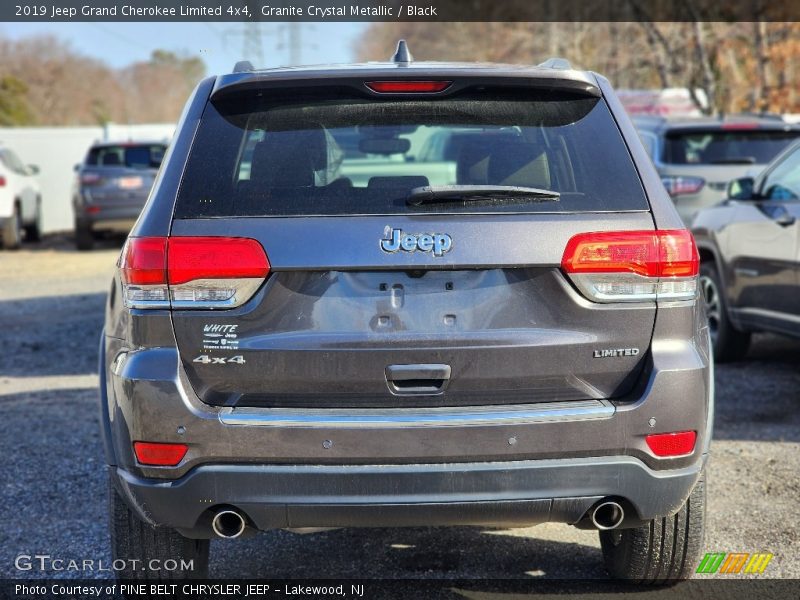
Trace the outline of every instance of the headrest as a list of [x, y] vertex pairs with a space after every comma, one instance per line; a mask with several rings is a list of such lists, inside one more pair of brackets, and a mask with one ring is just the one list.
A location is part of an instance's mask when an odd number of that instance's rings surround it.
[[542, 146], [520, 140], [505, 142], [494, 147], [489, 158], [488, 169], [488, 183], [492, 185], [526, 186], [549, 189], [551, 184], [551, 180], [547, 155]]
[[327, 163], [327, 150], [325, 132], [320, 128], [292, 131], [278, 131], [266, 132], [265, 139], [257, 144], [253, 150], [250, 180], [257, 185], [271, 187], [311, 187], [315, 185], [315, 171], [325, 170]]

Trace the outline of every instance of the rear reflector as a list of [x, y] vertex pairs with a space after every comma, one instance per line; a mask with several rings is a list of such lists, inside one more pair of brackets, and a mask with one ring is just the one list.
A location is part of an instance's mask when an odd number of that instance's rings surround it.
[[635, 301], [662, 299], [687, 299], [696, 296], [699, 259], [694, 239], [688, 230], [664, 230], [660, 231], [634, 231], [585, 233], [576, 235], [569, 240], [562, 259], [562, 269], [587, 297], [598, 302]]
[[668, 457], [681, 456], [691, 454], [694, 450], [696, 439], [696, 431], [684, 431], [676, 432], [646, 435], [645, 440], [652, 453], [659, 457]]
[[453, 83], [450, 81], [369, 81], [364, 84], [371, 90], [378, 93], [437, 93], [445, 90]]
[[161, 466], [175, 466], [183, 459], [187, 452], [188, 448], [187, 444], [180, 444], [149, 442], [144, 442], [138, 441], [133, 444], [135, 454], [138, 462], [144, 465]]
[[262, 246], [256, 240], [245, 238], [215, 237], [181, 237], [159, 238], [130, 238], [126, 244], [120, 260], [120, 269], [126, 306], [133, 308], [202, 308], [207, 309], [232, 308], [246, 302], [260, 286], [269, 273], [270, 265]]

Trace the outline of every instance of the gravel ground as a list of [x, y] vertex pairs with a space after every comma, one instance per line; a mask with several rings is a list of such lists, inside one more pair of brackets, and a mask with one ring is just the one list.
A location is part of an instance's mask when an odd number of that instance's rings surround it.
[[[55, 237], [15, 253], [0, 253], [0, 450], [5, 464], [0, 472], [0, 578], [36, 575], [15, 570], [16, 555], [43, 553], [66, 558], [109, 559], [102, 459], [96, 412], [96, 347], [102, 324], [104, 299], [120, 244], [111, 241], [92, 253], [74, 252], [67, 238]], [[797, 533], [797, 504], [800, 497], [800, 342], [759, 335], [746, 362], [717, 367], [717, 408], [709, 489], [707, 551], [770, 552], [776, 555], [764, 576], [800, 579], [800, 544]], [[554, 524], [525, 529], [490, 531], [470, 528], [382, 530], [341, 530], [304, 535], [281, 532], [266, 533], [238, 542], [212, 542], [212, 576], [224, 577], [315, 578], [322, 577], [496, 579], [508, 577], [603, 578], [597, 533]], [[489, 582], [478, 592], [465, 594], [477, 598], [489, 597], [493, 585]], [[59, 576], [67, 577], [79, 574], [62, 572]]]

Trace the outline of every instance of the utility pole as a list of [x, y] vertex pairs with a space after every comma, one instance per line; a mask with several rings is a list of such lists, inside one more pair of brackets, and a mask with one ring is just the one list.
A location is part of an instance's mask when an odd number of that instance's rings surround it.
[[302, 64], [302, 24], [298, 22], [290, 22], [283, 27], [285, 27], [284, 31], [287, 39], [286, 47], [288, 51], [288, 63], [290, 66], [294, 66]]
[[243, 57], [253, 63], [258, 68], [262, 68], [264, 64], [263, 46], [262, 44], [260, 22], [245, 22], [242, 34], [243, 38]]
[[240, 58], [243, 60], [249, 60], [257, 68], [264, 68], [264, 59], [263, 46], [261, 36], [261, 24], [258, 22], [246, 22], [241, 25], [241, 28], [232, 28], [225, 31], [221, 36], [224, 44], [227, 48], [227, 41], [229, 36], [241, 36], [242, 40], [242, 53]]
[[223, 33], [223, 43], [227, 40], [228, 36], [242, 36], [242, 59], [251, 61], [256, 68], [262, 68], [266, 66], [264, 60], [264, 48], [261, 35], [279, 35], [281, 41], [275, 49], [286, 52], [288, 60], [286, 64], [292, 66], [303, 64], [303, 52], [302, 31], [305, 24], [297, 22], [282, 23], [278, 28], [263, 33], [260, 22], [245, 22], [239, 27], [229, 29]]

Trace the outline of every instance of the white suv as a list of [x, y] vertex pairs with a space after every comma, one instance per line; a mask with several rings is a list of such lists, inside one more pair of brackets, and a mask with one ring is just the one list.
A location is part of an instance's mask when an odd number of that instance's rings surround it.
[[0, 145], [0, 247], [4, 249], [14, 249], [20, 246], [23, 229], [27, 241], [36, 241], [40, 238], [41, 198], [39, 184], [34, 176], [38, 173], [38, 167], [31, 165], [25, 165], [13, 151]]

